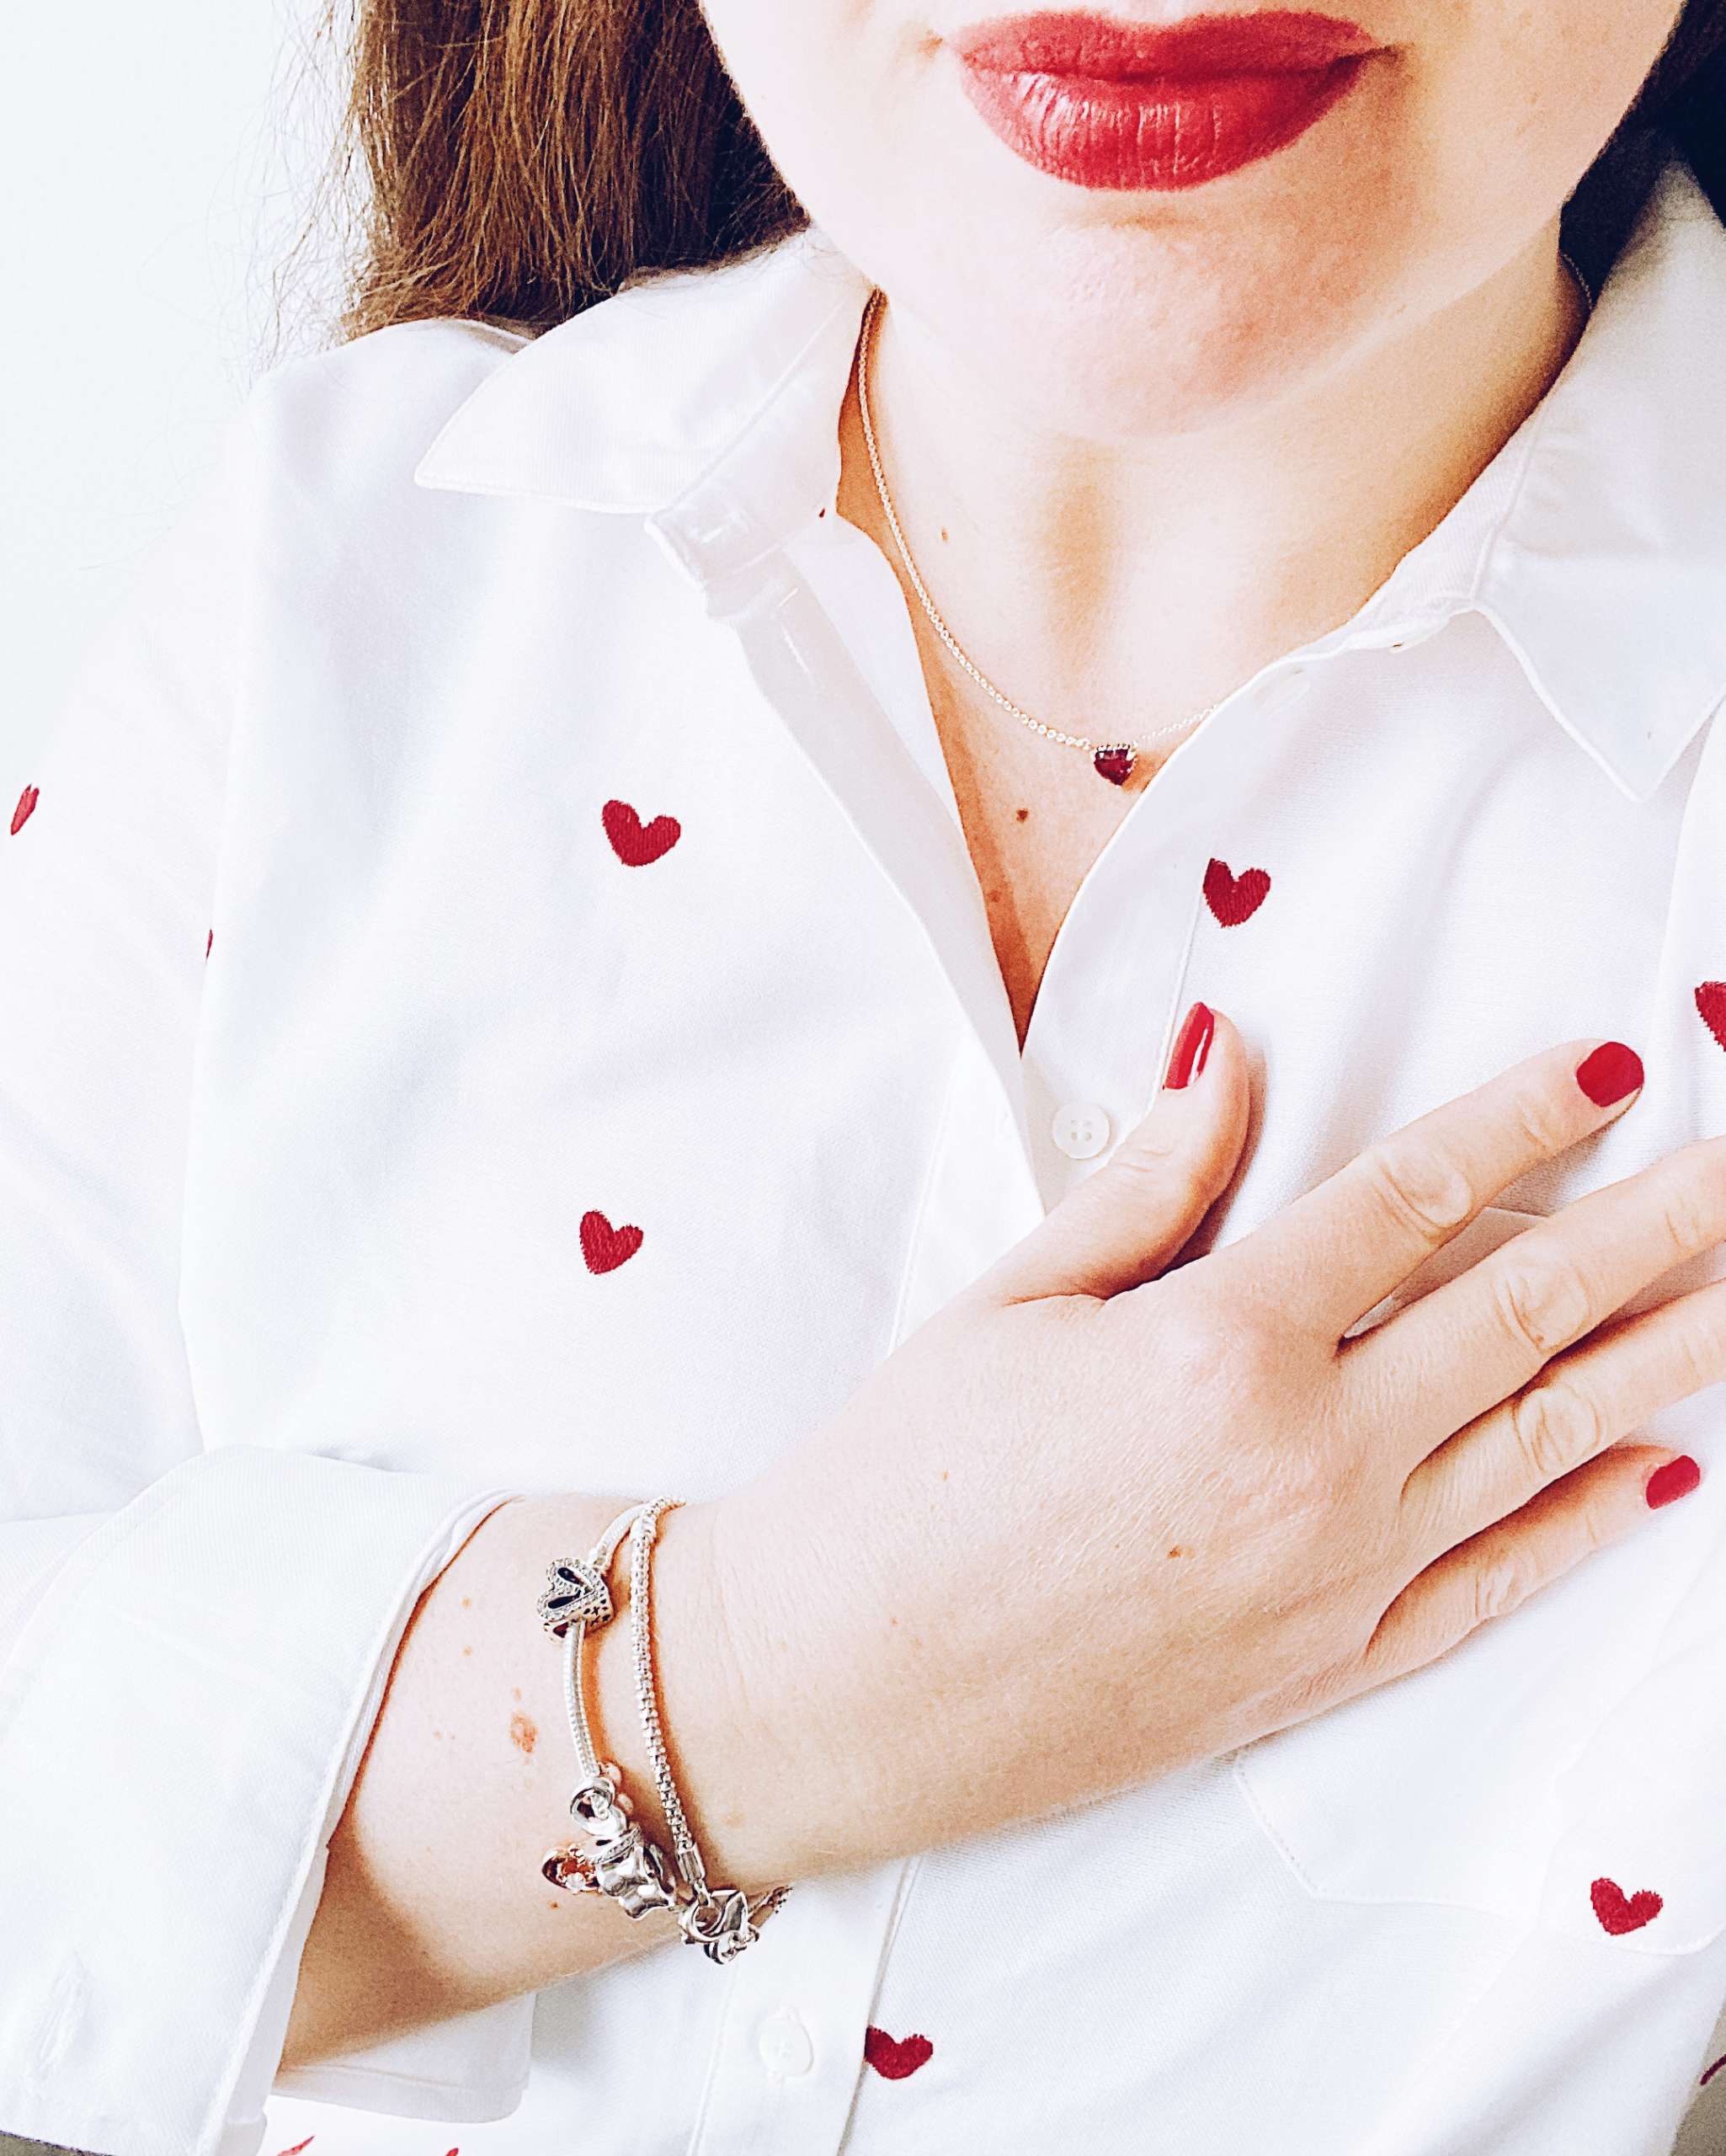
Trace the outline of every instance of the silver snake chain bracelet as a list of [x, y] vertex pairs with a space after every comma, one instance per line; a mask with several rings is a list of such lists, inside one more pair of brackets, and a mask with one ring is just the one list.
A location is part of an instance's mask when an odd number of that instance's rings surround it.
[[766, 1889], [753, 1902], [737, 1886], [709, 1887], [702, 1858], [674, 1786], [655, 1695], [651, 1639], [649, 1556], [661, 1514], [682, 1502], [675, 1497], [660, 1497], [640, 1508], [631, 1522], [631, 1619], [638, 1700], [661, 1804], [671, 1832], [679, 1869], [689, 1893], [678, 1912], [678, 1921], [687, 1942], [701, 1944], [710, 1959], [722, 1963], [757, 1938], [757, 1925], [776, 1910], [792, 1890], [787, 1883]]
[[[586, 1560], [554, 1560], [537, 1606], [544, 1629], [565, 1642], [563, 1678], [566, 1708], [581, 1777], [568, 1802], [571, 1813], [593, 1839], [591, 1850], [567, 1843], [548, 1850], [541, 1862], [542, 1876], [567, 1892], [600, 1892], [616, 1901], [633, 1919], [656, 1908], [671, 1909], [687, 1943], [696, 1944], [716, 1962], [727, 1961], [759, 1935], [756, 1927], [783, 1902], [791, 1887], [775, 1886], [751, 1900], [733, 1886], [712, 1889], [673, 1780], [654, 1694], [649, 1615], [648, 1556], [660, 1515], [682, 1501], [666, 1497], [631, 1504], [610, 1524]], [[580, 1648], [586, 1634], [609, 1621], [615, 1610], [608, 1584], [609, 1566], [625, 1531], [631, 1534], [631, 1612], [638, 1700], [659, 1796], [676, 1847], [676, 1871], [661, 1845], [646, 1837], [637, 1823], [615, 1762], [599, 1759], [588, 1721], [581, 1684]]]

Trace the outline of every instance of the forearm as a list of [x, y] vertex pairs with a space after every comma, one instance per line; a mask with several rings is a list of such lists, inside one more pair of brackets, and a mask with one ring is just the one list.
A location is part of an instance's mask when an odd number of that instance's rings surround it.
[[[562, 1648], [541, 1630], [534, 1607], [554, 1556], [585, 1553], [631, 1495], [535, 1497], [504, 1505], [485, 1519], [420, 1600], [398, 1652], [370, 1745], [329, 1849], [328, 1874], [303, 1957], [282, 2065], [303, 2068], [408, 2028], [479, 2008], [653, 1949], [689, 1951], [663, 1912], [632, 1921], [604, 1896], [561, 1891], [541, 1876], [540, 1857], [556, 1841], [583, 1838], [567, 1811], [576, 1769], [562, 1691]], [[660, 1707], [679, 1792], [714, 1881], [758, 1889], [868, 1852], [860, 1816], [848, 1828], [834, 1813], [851, 1802], [843, 1774], [816, 1769], [789, 1748], [806, 1720], [797, 1691], [816, 1680], [826, 1655], [818, 1637], [739, 1686], [717, 1606], [709, 1508], [691, 1502], [663, 1516], [651, 1563]], [[616, 1760], [645, 1833], [669, 1849], [637, 1707], [628, 1610], [626, 1543], [610, 1569], [617, 1615], [586, 1644], [587, 1700], [599, 1754]]]

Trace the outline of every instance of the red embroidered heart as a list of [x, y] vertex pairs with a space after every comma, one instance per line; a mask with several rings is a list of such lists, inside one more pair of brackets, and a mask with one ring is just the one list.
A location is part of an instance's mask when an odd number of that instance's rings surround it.
[[662, 857], [677, 841], [680, 835], [679, 821], [668, 814], [661, 814], [644, 827], [636, 809], [626, 803], [614, 798], [604, 803], [601, 818], [607, 835], [618, 857], [627, 865], [648, 865]]
[[10, 828], [11, 834], [15, 835], [34, 810], [39, 799], [39, 789], [33, 784], [27, 784], [21, 793], [12, 819]]
[[918, 2033], [897, 2040], [878, 2027], [870, 2025], [866, 2029], [865, 2058], [883, 2077], [891, 2079], [904, 2079], [921, 2067], [932, 2056], [933, 2046], [927, 2037]]
[[1262, 868], [1248, 868], [1236, 877], [1223, 861], [1213, 857], [1209, 862], [1203, 878], [1203, 893], [1209, 908], [1219, 924], [1226, 926], [1243, 924], [1255, 913], [1271, 889], [1271, 877]]
[[1716, 1041], [1723, 1049], [1726, 1049], [1726, 981], [1707, 981], [1700, 985], [1695, 991], [1695, 1000], [1697, 1011]]
[[1608, 1934], [1619, 1935], [1638, 1929], [1652, 1920], [1664, 1906], [1661, 1895], [1646, 1888], [1627, 1898], [1620, 1886], [1608, 1877], [1599, 1877], [1590, 1883], [1590, 1898], [1595, 1915]]
[[582, 1249], [590, 1271], [599, 1275], [621, 1266], [639, 1249], [644, 1238], [642, 1228], [631, 1225], [614, 1229], [603, 1212], [589, 1209], [582, 1218], [579, 1232]]

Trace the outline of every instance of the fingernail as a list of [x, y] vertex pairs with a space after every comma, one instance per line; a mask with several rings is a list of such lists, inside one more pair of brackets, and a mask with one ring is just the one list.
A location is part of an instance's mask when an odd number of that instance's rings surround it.
[[1182, 1090], [1201, 1074], [1214, 1032], [1214, 1014], [1203, 1001], [1195, 1001], [1188, 1011], [1173, 1046], [1164, 1081], [1166, 1089]]
[[1576, 1081], [1590, 1100], [1601, 1107], [1614, 1104], [1643, 1085], [1644, 1073], [1642, 1059], [1633, 1049], [1620, 1042], [1608, 1042], [1595, 1049], [1576, 1069]]
[[1645, 1487], [1646, 1502], [1650, 1508], [1659, 1508], [1675, 1500], [1696, 1488], [1700, 1481], [1700, 1467], [1693, 1457], [1682, 1454], [1654, 1471]]

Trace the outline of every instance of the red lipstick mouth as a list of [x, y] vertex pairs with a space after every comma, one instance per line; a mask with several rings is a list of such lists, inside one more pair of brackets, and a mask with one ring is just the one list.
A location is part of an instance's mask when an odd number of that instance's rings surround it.
[[1247, 15], [1206, 15], [1169, 24], [1137, 24], [1100, 15], [1044, 10], [974, 24], [950, 38], [968, 100], [1009, 148], [1040, 170], [1088, 187], [1165, 190], [1196, 186], [1272, 154], [1300, 137], [1352, 88], [1366, 61], [1383, 46], [1353, 21], [1311, 12], [1273, 9]]
[[1313, 71], [1377, 49], [1372, 35], [1353, 22], [1313, 13], [1280, 10], [1238, 16], [1199, 16], [1169, 24], [1136, 24], [1110, 17], [1047, 10], [989, 20], [957, 33], [949, 41], [967, 64], [1006, 72], [1041, 72], [1105, 79], [1198, 78], [1228, 73]]

